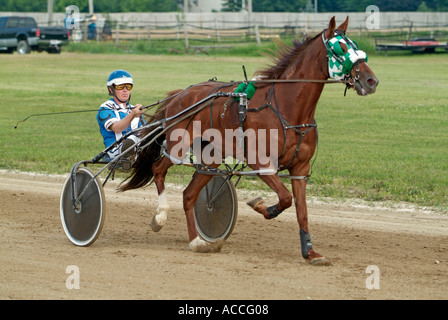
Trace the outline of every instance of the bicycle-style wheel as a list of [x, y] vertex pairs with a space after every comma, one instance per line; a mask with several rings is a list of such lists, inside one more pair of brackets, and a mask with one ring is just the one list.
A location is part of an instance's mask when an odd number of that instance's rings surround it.
[[95, 178], [91, 170], [85, 167], [79, 167], [73, 175], [75, 188], [75, 198], [82, 194], [78, 203], [74, 207], [72, 198], [73, 198], [71, 175], [66, 180], [62, 190], [60, 202], [60, 214], [63, 228], [67, 236], [72, 243], [78, 246], [88, 246], [95, 242], [101, 231], [105, 217], [105, 197], [103, 188], [98, 178]]
[[214, 176], [200, 192], [194, 208], [194, 213], [197, 231], [203, 239], [211, 242], [228, 238], [232, 232], [236, 222], [237, 217], [238, 205], [236, 190], [232, 182], [221, 176]]

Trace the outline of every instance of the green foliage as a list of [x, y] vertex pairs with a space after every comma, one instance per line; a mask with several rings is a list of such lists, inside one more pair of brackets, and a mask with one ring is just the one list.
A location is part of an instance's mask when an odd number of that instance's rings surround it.
[[1, 11], [24, 12], [42, 12], [47, 11], [47, 0], [37, 0], [33, 1], [25, 0], [0, 0], [0, 5]]
[[259, 0], [257, 1], [253, 1], [253, 11], [256, 12], [300, 12], [305, 10], [308, 0], [300, 0], [296, 1], [284, 0], [275, 1], [267, 0]]
[[[177, 1], [171, 0], [135, 0], [121, 1], [99, 0], [94, 0], [94, 11], [100, 13], [123, 12], [167, 12], [179, 10]], [[31, 1], [27, 0], [0, 0], [0, 7], [2, 11], [33, 12], [47, 12], [47, 0], [35, 0]], [[81, 12], [88, 12], [89, 10], [88, 0], [78, 0], [74, 2], [73, 0], [58, 0], [53, 2], [53, 12], [65, 12], [65, 8], [70, 5], [77, 5]]]
[[[118, 47], [112, 42], [101, 42], [91, 41], [76, 43], [70, 42], [68, 46], [64, 47], [65, 51], [73, 52], [94, 53], [124, 53], [147, 54], [165, 54], [176, 55], [189, 53], [202, 55], [206, 54], [212, 56], [251, 56], [255, 57], [264, 56], [268, 53], [275, 50], [275, 45], [270, 39], [263, 40], [259, 46], [255, 39], [237, 37], [218, 42], [215, 38], [203, 39], [189, 39], [190, 49], [188, 53], [185, 48], [185, 42], [183, 39], [175, 40], [176, 39], [169, 40], [155, 39], [148, 42], [147, 40], [121, 41]], [[356, 31], [348, 34], [351, 39], [357, 42], [360, 46], [369, 56], [376, 54], [374, 39], [369, 37], [360, 37]], [[298, 37], [295, 35], [283, 35], [278, 39], [286, 44], [291, 44], [293, 40]], [[195, 50], [194, 46], [204, 46], [205, 50]]]
[[[363, 12], [368, 5], [377, 5], [381, 11], [448, 11], [448, 0], [342, 0], [338, 1], [330, 0], [318, 0], [318, 12]], [[94, 0], [94, 11], [100, 13], [123, 12], [164, 12], [177, 11], [183, 5], [183, 1], [175, 0], [132, 0], [124, 1]], [[295, 1], [287, 0], [253, 0], [253, 12], [301, 12], [306, 10], [309, 0], [299, 0]], [[29, 12], [47, 12], [47, 0], [0, 0], [0, 7], [2, 11]], [[73, 0], [58, 0], [54, 2], [54, 12], [64, 12], [66, 7], [74, 4], [78, 6], [81, 12], [88, 12], [88, 0], [77, 0], [75, 4]], [[229, 11], [231, 12], [240, 11], [247, 6], [247, 0], [223, 0], [223, 11]]]
[[223, 0], [223, 7], [222, 11], [225, 12], [237, 12], [242, 10], [243, 8], [243, 0]]
[[446, 11], [448, 7], [448, 0], [376, 0], [375, 1], [369, 0], [346, 0], [342, 1], [326, 0], [318, 0], [318, 12], [364, 12], [369, 5], [375, 5], [379, 7], [380, 11], [417, 11], [424, 2], [424, 6], [431, 11]]

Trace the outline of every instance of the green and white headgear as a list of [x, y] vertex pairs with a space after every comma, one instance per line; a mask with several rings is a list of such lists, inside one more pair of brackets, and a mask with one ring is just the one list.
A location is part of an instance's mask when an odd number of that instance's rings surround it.
[[[334, 37], [330, 39], [326, 40], [323, 32], [323, 40], [325, 45], [327, 49], [328, 57], [328, 69], [330, 78], [337, 80], [341, 80], [348, 76], [353, 66], [357, 61], [362, 60], [367, 62], [368, 58], [366, 53], [363, 51], [358, 49], [358, 45], [353, 41], [348, 38], [343, 34], [337, 31]], [[345, 44], [347, 48], [346, 54], [341, 47], [341, 43]]]

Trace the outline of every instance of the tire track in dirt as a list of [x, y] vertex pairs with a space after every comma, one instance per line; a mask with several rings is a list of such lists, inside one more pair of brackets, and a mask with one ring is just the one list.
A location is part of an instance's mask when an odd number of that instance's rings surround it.
[[[288, 209], [275, 220], [267, 221], [244, 204], [249, 195], [239, 190], [239, 215], [234, 231], [219, 254], [200, 254], [189, 251], [187, 233], [181, 198], [183, 189], [173, 186], [167, 187], [171, 209], [166, 226], [158, 233], [150, 232], [149, 223], [157, 205], [157, 197], [154, 187], [122, 193], [115, 193], [116, 182], [112, 181], [106, 186], [107, 216], [103, 230], [98, 240], [90, 247], [82, 248], [72, 245], [63, 232], [59, 216], [59, 197], [65, 177], [0, 171], [0, 226], [0, 299], [285, 299], [448, 299], [448, 218], [445, 214], [426, 213], [416, 210], [360, 207], [352, 204], [328, 204], [311, 200], [309, 204], [310, 226], [315, 249], [332, 261], [330, 266], [314, 267], [305, 263], [300, 255], [298, 227], [293, 209]], [[80, 271], [80, 290], [70, 290], [65, 286], [68, 275], [65, 268], [70, 265], [77, 265]], [[367, 265], [376, 265], [380, 272], [380, 289], [366, 289]], [[276, 202], [275, 198], [269, 198], [268, 202]]]

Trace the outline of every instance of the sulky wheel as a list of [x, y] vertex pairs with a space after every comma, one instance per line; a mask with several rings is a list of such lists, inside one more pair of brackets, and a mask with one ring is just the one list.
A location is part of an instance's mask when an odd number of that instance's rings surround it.
[[97, 238], [101, 231], [105, 217], [105, 199], [103, 187], [98, 178], [95, 178], [91, 170], [85, 167], [76, 168], [73, 175], [75, 182], [75, 197], [78, 197], [85, 190], [84, 194], [80, 198], [79, 202], [74, 207], [72, 197], [72, 187], [71, 174], [67, 179], [62, 190], [60, 204], [60, 212], [62, 224], [65, 232], [70, 241], [77, 246], [90, 246]]
[[214, 176], [200, 192], [194, 208], [194, 213], [197, 232], [203, 239], [211, 242], [223, 239], [227, 239], [230, 235], [235, 225], [237, 217], [238, 205], [236, 191], [232, 182], [221, 176]]

